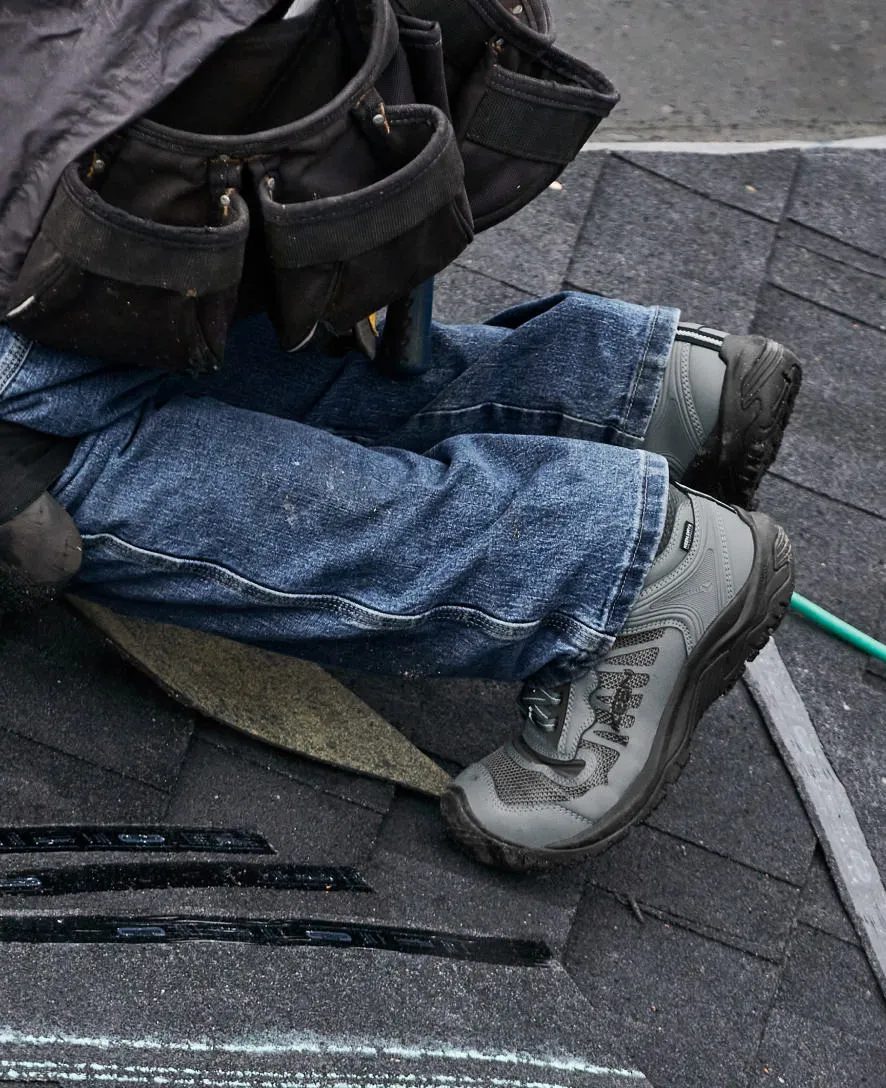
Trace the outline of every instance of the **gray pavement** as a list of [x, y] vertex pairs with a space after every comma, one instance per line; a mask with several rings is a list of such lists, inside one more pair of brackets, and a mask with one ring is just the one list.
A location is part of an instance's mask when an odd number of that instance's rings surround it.
[[[6, 618], [0, 628], [0, 808], [4, 823], [162, 822], [250, 827], [272, 839], [282, 861], [356, 865], [374, 888], [373, 895], [235, 889], [92, 893], [51, 900], [0, 898], [0, 925], [14, 915], [185, 914], [226, 919], [300, 917], [369, 922], [547, 941], [555, 958], [547, 967], [513, 967], [386, 951], [199, 943], [143, 945], [0, 945], [0, 1080], [190, 1084], [213, 1087], [432, 1084], [608, 1088], [648, 1080], [655, 1088], [886, 1087], [886, 1005], [832, 884], [799, 796], [743, 686], [712, 707], [698, 729], [689, 766], [659, 808], [619, 846], [583, 869], [527, 879], [491, 871], [469, 861], [445, 839], [433, 801], [270, 749], [173, 704], [59, 605], [36, 622]], [[805, 363], [805, 382], [779, 461], [762, 488], [762, 506], [785, 524], [797, 554], [799, 591], [882, 638], [886, 635], [886, 500], [881, 472], [886, 459], [886, 152], [792, 151], [749, 156], [584, 153], [528, 210], [482, 237], [438, 280], [437, 317], [477, 321], [510, 303], [566, 286], [680, 306], [688, 319], [772, 335], [793, 346]], [[868, 658], [791, 615], [779, 631], [778, 644], [883, 873], [886, 868], [886, 673]], [[340, 678], [450, 772], [495, 747], [514, 725], [513, 684], [384, 680], [349, 675]], [[84, 859], [58, 854], [50, 862], [65, 867]]]
[[886, 4], [878, 0], [612, 0], [551, 0], [560, 44], [606, 72], [623, 94], [622, 104], [598, 133], [598, 139], [758, 140], [790, 137], [803, 139], [846, 138], [886, 132]]

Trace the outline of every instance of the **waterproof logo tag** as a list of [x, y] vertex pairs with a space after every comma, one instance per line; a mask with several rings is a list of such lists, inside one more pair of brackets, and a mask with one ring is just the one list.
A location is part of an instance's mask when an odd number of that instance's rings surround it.
[[55, 826], [51, 827], [12, 827], [0, 828], [0, 853], [119, 851], [193, 851], [219, 853], [274, 854], [274, 850], [263, 836], [255, 832], [242, 830], [164, 827], [138, 827]]
[[690, 521], [685, 521], [681, 542], [681, 549], [688, 552], [691, 548], [694, 537], [695, 527], [694, 523]]

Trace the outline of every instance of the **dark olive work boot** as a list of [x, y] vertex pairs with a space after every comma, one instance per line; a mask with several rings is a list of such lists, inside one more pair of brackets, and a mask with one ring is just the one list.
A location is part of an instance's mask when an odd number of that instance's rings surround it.
[[647, 449], [663, 455], [668, 460], [672, 479], [729, 503], [753, 509], [758, 485], [775, 458], [801, 382], [801, 367], [796, 355], [780, 344], [761, 336], [735, 336], [700, 325], [680, 323], [643, 445]]
[[0, 525], [0, 610], [26, 611], [52, 598], [78, 572], [82, 559], [82, 543], [79, 532], [66, 510], [45, 491], [21, 512]]
[[690, 737], [704, 710], [737, 681], [747, 661], [756, 656], [787, 609], [793, 585], [791, 549], [786, 533], [765, 515], [747, 512], [672, 484], [661, 545], [640, 594], [612, 647], [585, 677], [553, 689], [526, 681], [520, 699], [524, 723], [521, 734], [461, 773], [442, 797], [442, 811], [449, 833], [479, 861], [515, 870], [542, 869], [586, 860], [609, 847], [652, 810], [687, 760]]

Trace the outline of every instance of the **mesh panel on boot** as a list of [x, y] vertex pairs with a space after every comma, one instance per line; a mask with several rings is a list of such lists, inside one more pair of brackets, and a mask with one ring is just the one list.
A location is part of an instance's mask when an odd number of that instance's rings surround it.
[[[612, 672], [599, 671], [598, 676], [598, 690], [609, 690], [618, 688], [623, 682], [623, 674]], [[633, 673], [630, 679], [632, 688], [641, 688], [647, 686], [650, 679], [650, 675], [646, 673]]]
[[618, 753], [604, 746], [592, 743], [581, 751], [592, 752], [596, 759], [596, 766], [591, 778], [574, 787], [557, 785], [541, 773], [532, 771], [515, 762], [508, 754], [506, 749], [498, 749], [483, 761], [492, 778], [496, 794], [504, 804], [525, 807], [543, 806], [576, 798], [583, 795], [591, 788], [606, 782], [608, 771], [618, 758]]
[[628, 647], [642, 644], [657, 640], [661, 637], [664, 632], [665, 628], [660, 628], [654, 630], [637, 632], [618, 636], [612, 649], [616, 652]]
[[659, 647], [648, 647], [641, 650], [637, 650], [624, 654], [619, 654], [615, 656], [609, 656], [606, 660], [606, 665], [616, 665], [650, 667], [655, 664], [659, 651]]
[[[620, 733], [611, 732], [603, 730], [595, 730], [595, 735], [618, 744], [623, 747], [628, 745], [629, 741], [628, 737]], [[630, 724], [633, 724], [632, 719]]]
[[592, 742], [579, 748], [579, 755], [593, 752], [596, 759], [596, 766], [593, 774], [582, 789], [582, 793], [587, 792], [588, 788], [606, 784], [609, 771], [619, 758], [619, 753], [607, 747]]

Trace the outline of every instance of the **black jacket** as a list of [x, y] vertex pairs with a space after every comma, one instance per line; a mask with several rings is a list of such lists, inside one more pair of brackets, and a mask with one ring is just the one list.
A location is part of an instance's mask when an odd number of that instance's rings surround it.
[[65, 166], [104, 137], [148, 110], [174, 89], [228, 37], [256, 21], [274, 6], [274, 0], [5, 0], [0, 0], [0, 279], [0, 316], [4, 313], [10, 289]]

